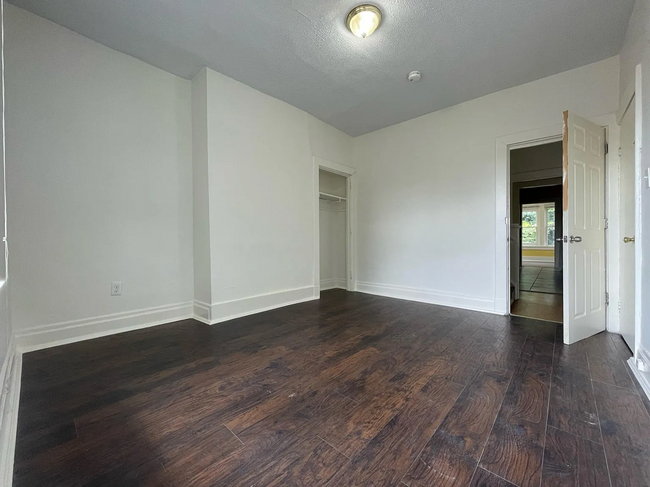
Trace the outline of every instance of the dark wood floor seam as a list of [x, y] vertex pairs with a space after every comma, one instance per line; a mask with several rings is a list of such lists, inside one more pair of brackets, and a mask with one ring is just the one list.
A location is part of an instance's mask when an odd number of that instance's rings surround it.
[[638, 391], [633, 387], [625, 387], [609, 382], [599, 380], [595, 379], [591, 379], [591, 382], [597, 382], [595, 383], [603, 384], [609, 386], [626, 391], [627, 392], [632, 392], [639, 396]]
[[351, 460], [351, 457], [341, 451], [322, 437], [318, 435], [316, 435], [316, 437], [344, 456], [350, 460]]
[[242, 445], [246, 445], [245, 444], [230, 428], [224, 423], [223, 426], [239, 441]]
[[505, 482], [510, 485], [514, 487], [520, 487], [519, 485], [513, 482], [508, 480], [501, 476], [491, 471], [484, 467], [479, 467], [477, 463], [477, 471], [478, 469], [478, 468], [482, 468], [484, 470], [488, 472], [499, 479], [503, 480]]
[[[404, 477], [406, 477], [407, 474], [418, 460], [426, 447], [428, 443], [435, 434], [436, 432], [444, 422], [446, 418], [449, 414], [451, 410], [451, 408], [440, 422], [440, 424], [433, 432], [427, 441], [423, 445], [419, 452], [414, 458], [414, 459], [406, 470]], [[463, 385], [463, 389], [460, 392], [458, 397], [462, 396], [463, 392], [466, 390], [467, 386], [471, 381], [467, 381], [467, 383]], [[402, 478], [401, 483], [409, 487], [411, 487]]]
[[[552, 396], [553, 380], [555, 365], [555, 352], [558, 345], [554, 343], [552, 358], [549, 377], [550, 377], [549, 384], [549, 388], [547, 402], [547, 409], [545, 427], [544, 433], [541, 444], [542, 448], [542, 453], [541, 470], [543, 473], [545, 457], [546, 449], [546, 440], [548, 432], [548, 421], [550, 410], [550, 405]], [[540, 486], [542, 486], [544, 481], [543, 475], [540, 475]]]
[[[558, 430], [571, 435], [582, 440], [584, 440], [594, 444], [595, 445], [599, 446], [603, 446], [602, 444], [597, 441], [592, 440], [594, 439], [587, 438], [583, 436], [567, 430], [563, 428], [556, 426], [552, 426], [548, 425], [546, 426], [552, 427]], [[602, 437], [601, 440], [602, 442]]]
[[[605, 446], [604, 438], [602, 430], [602, 425], [600, 419], [600, 414], [597, 401], [595, 401], [596, 414], [598, 419], [598, 423], [602, 446], [603, 444], [603, 450], [605, 453], [605, 462], [607, 469], [609, 483], [610, 487], [616, 487], [612, 483], [611, 474], [609, 464], [609, 460], [606, 453]], [[592, 378], [591, 382], [592, 392], [595, 398], [595, 393], [593, 385], [594, 380]], [[587, 360], [589, 363], [589, 359], [587, 356]]]
[[[491, 436], [502, 408], [506, 396], [505, 392], [499, 406], [492, 425], [484, 443], [477, 461], [472, 477], [476, 474], [477, 469], [478, 469], [486, 447], [488, 441]], [[511, 384], [514, 374], [510, 378], [504, 390], [507, 392]], [[522, 349], [524, 349], [528, 339], [525, 339]], [[490, 471], [487, 468], [483, 467], [486, 471]], [[497, 475], [492, 472], [489, 472], [495, 475]]]

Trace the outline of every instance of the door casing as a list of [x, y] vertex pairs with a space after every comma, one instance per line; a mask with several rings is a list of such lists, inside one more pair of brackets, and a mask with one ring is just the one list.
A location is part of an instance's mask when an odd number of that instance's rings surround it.
[[[510, 231], [510, 150], [561, 141], [563, 137], [563, 124], [556, 124], [501, 137], [496, 139], [495, 218], [495, 312], [504, 315], [510, 315], [510, 247], [509, 243]], [[618, 180], [611, 175], [617, 173], [619, 160], [617, 151], [609, 151], [606, 157], [606, 169], [605, 180], [606, 202], [605, 216], [611, 222], [606, 235], [606, 262], [607, 276], [606, 284], [608, 293], [613, 286], [617, 290], [617, 279], [615, 287], [610, 284], [618, 274], [618, 264], [616, 260], [619, 249], [610, 244], [613, 239], [617, 238], [618, 212], [618, 205], [611, 203], [617, 201], [618, 195], [617, 188]], [[617, 148], [619, 131], [615, 114], [587, 118], [593, 122], [604, 127], [606, 131], [606, 141]], [[608, 306], [607, 321], [608, 330], [618, 333], [618, 306]], [[558, 113], [558, 119], [561, 120], [562, 114]], [[612, 223], [615, 229], [612, 233]], [[619, 299], [616, 293], [615, 300]]]

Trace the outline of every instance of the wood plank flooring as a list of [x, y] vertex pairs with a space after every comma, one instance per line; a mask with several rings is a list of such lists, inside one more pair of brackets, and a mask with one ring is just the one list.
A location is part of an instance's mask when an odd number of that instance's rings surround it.
[[549, 321], [559, 323], [563, 323], [563, 295], [534, 292], [520, 291], [520, 298], [513, 303], [511, 309], [511, 313], [516, 316]]
[[317, 300], [211, 326], [190, 320], [25, 354], [24, 360], [14, 480], [16, 486], [138, 485], [151, 486], [471, 486], [475, 487], [550, 486], [650, 486], [650, 417], [624, 361], [631, 355], [619, 336], [603, 333], [567, 348], [562, 342], [561, 328], [552, 323], [514, 317], [505, 317], [336, 290], [325, 293]]
[[528, 291], [542, 293], [559, 294], [563, 294], [563, 274], [562, 270], [556, 270], [552, 267], [522, 266], [520, 269], [520, 291]]

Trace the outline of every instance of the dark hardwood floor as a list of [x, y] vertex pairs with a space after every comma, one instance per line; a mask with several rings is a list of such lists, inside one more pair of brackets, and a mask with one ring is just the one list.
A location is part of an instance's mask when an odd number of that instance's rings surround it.
[[624, 361], [631, 355], [619, 336], [603, 333], [569, 347], [562, 345], [561, 329], [553, 323], [492, 315], [342, 291], [325, 292], [320, 300], [275, 310], [210, 327], [191, 320], [25, 354], [24, 359], [14, 482], [17, 486], [75, 485], [254, 486], [525, 486], [650, 486], [650, 416]]

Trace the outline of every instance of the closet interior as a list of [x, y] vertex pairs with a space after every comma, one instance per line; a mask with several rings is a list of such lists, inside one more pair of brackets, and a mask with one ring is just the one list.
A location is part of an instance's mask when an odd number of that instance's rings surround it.
[[346, 273], [347, 269], [347, 242], [346, 238], [347, 220], [347, 178], [337, 174], [320, 169], [319, 174], [319, 207], [320, 259], [320, 285], [321, 291], [336, 288], [347, 289]]

